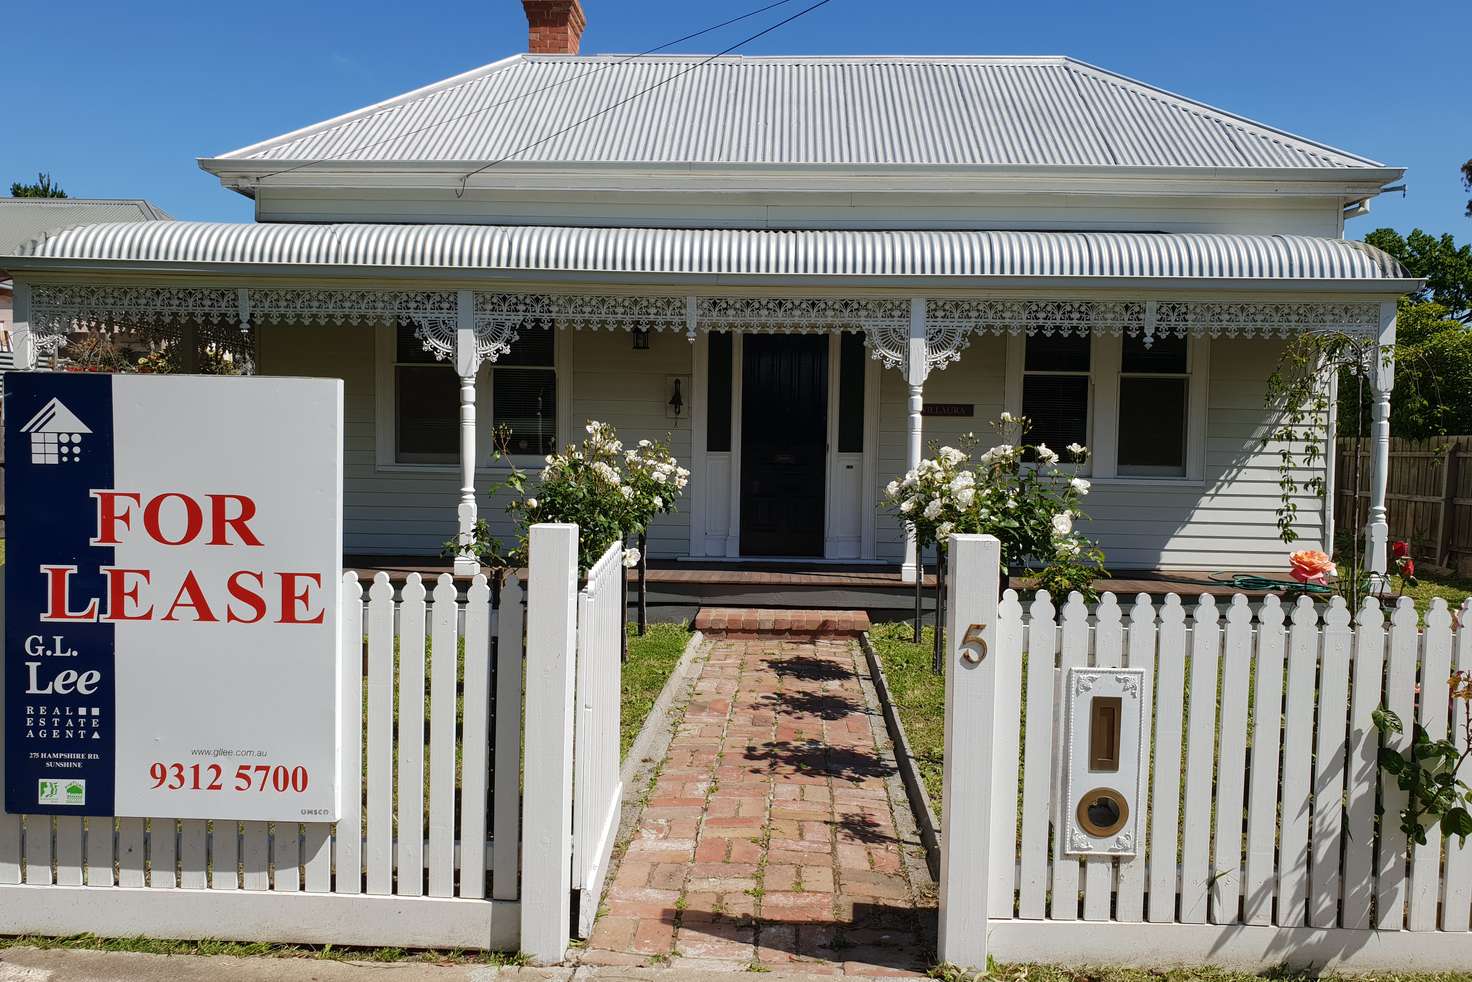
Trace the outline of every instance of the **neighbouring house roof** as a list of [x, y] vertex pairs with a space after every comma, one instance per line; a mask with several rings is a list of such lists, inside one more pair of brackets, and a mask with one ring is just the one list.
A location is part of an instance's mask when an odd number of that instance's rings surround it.
[[0, 196], [0, 256], [16, 252], [19, 247], [50, 231], [91, 223], [117, 223], [167, 221], [172, 217], [149, 202], [139, 199], [12, 198]]
[[546, 275], [638, 275], [720, 277], [735, 282], [756, 277], [957, 278], [957, 285], [980, 286], [1023, 279], [1301, 281], [1360, 282], [1394, 291], [1410, 282], [1401, 266], [1385, 252], [1361, 242], [1296, 235], [1107, 232], [830, 230], [804, 231], [465, 225], [331, 224], [238, 224], [183, 221], [153, 224], [103, 224], [72, 229], [40, 239], [22, 248], [12, 267], [64, 268], [69, 261], [174, 267], [276, 265], [282, 271], [335, 267], [476, 271]]
[[[621, 164], [1045, 167], [1291, 170], [1304, 172], [1387, 169], [1376, 161], [1276, 129], [1066, 57], [721, 57], [702, 65], [698, 56], [552, 56], [518, 55], [349, 114], [202, 162], [211, 171], [246, 162], [471, 162]], [[596, 119], [559, 131], [606, 109]]]

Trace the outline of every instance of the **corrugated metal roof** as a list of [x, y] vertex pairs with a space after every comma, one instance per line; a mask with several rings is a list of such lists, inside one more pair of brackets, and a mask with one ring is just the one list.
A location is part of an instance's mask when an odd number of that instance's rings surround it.
[[14, 253], [21, 246], [39, 237], [47, 231], [90, 223], [170, 220], [170, 216], [148, 202], [140, 199], [6, 198], [0, 198], [0, 255]]
[[202, 264], [295, 264], [317, 266], [631, 274], [987, 278], [1177, 278], [1361, 280], [1401, 279], [1407, 275], [1391, 256], [1365, 243], [1309, 236], [1100, 232], [828, 230], [803, 231], [458, 225], [168, 223], [106, 224], [70, 229], [27, 245], [19, 255], [46, 259]]
[[[1375, 168], [1382, 164], [1295, 136], [1064, 57], [722, 57], [700, 66], [698, 56], [536, 56], [520, 55], [303, 130], [226, 154], [223, 159], [284, 161], [493, 161], [508, 157], [524, 162], [854, 165], [972, 165], [1225, 168]], [[637, 95], [630, 101], [558, 136], [557, 131]]]

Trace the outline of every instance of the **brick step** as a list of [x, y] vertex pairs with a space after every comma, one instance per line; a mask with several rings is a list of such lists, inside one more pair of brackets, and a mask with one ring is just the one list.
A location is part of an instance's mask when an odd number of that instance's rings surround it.
[[855, 637], [871, 629], [868, 613], [862, 610], [769, 609], [719, 607], [702, 607], [694, 620], [694, 628], [711, 637], [742, 639], [777, 637], [802, 639]]

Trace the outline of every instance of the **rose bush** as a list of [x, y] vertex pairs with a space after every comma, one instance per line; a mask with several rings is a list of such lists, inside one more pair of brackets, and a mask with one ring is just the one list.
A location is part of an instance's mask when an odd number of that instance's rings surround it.
[[[579, 568], [584, 574], [611, 544], [633, 535], [643, 535], [654, 515], [672, 512], [688, 481], [690, 472], [679, 465], [665, 444], [642, 439], [637, 447], [626, 450], [613, 425], [595, 420], [585, 424], [586, 435], [581, 444], [569, 444], [559, 453], [546, 456], [534, 489], [527, 474], [511, 462], [505, 433], [498, 433], [493, 457], [510, 468], [506, 479], [489, 489], [492, 495], [508, 491], [512, 497], [506, 509], [519, 525], [519, 547], [508, 557], [484, 519], [477, 522], [469, 549], [483, 564], [500, 567], [525, 561], [530, 526], [543, 522], [572, 523], [579, 525]], [[638, 566], [642, 555], [638, 548], [624, 549], [623, 562], [626, 567]], [[452, 555], [460, 547], [454, 541], [446, 543], [445, 552]]]
[[1076, 474], [1077, 467], [1087, 459], [1088, 449], [1075, 443], [1066, 448], [1067, 462], [1053, 448], [1025, 443], [1030, 420], [1004, 412], [995, 426], [1000, 442], [978, 454], [976, 437], [968, 435], [959, 447], [941, 446], [934, 455], [886, 487], [886, 503], [915, 533], [920, 546], [940, 545], [953, 533], [995, 535], [1002, 543], [1004, 561], [1009, 567], [1040, 566], [1039, 586], [1061, 595], [1078, 589], [1093, 599], [1092, 582], [1104, 573], [1102, 551], [1074, 528], [1077, 520], [1085, 515], [1080, 504], [1091, 488], [1089, 482]]

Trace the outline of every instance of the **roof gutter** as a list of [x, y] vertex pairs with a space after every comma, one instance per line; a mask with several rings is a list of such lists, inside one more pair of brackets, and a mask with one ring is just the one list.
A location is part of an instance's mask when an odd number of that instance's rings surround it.
[[781, 287], [861, 289], [865, 292], [925, 289], [962, 293], [1049, 290], [1220, 293], [1262, 292], [1394, 297], [1419, 291], [1426, 281], [1417, 278], [1339, 279], [1167, 277], [1026, 277], [1018, 276], [966, 277], [937, 274], [890, 276], [818, 274], [646, 273], [518, 268], [485, 268], [256, 263], [215, 263], [68, 259], [0, 256], [0, 267], [14, 273], [61, 274], [59, 278], [74, 279], [80, 274], [198, 279], [202, 277], [228, 278], [221, 286], [251, 285], [243, 281], [361, 280], [472, 285], [494, 284], [577, 287], [655, 287], [672, 294], [685, 293], [696, 287]]

